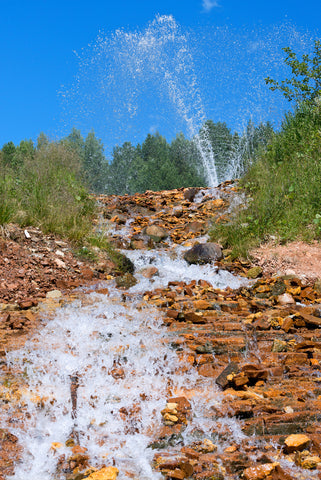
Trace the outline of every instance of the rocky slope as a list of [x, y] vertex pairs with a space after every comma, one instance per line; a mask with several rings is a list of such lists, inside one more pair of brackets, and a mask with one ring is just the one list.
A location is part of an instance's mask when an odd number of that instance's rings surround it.
[[[162, 422], [154, 432], [151, 448], [155, 449], [154, 468], [169, 479], [254, 480], [281, 480], [321, 478], [321, 292], [320, 283], [308, 284], [293, 273], [279, 276], [264, 275], [261, 268], [246, 262], [232, 261], [227, 251], [215, 257], [217, 268], [237, 273], [249, 282], [236, 290], [215, 288], [207, 279], [170, 281], [167, 285], [142, 292], [142, 301], [157, 308], [162, 313], [170, 344], [180, 360], [182, 373], [196, 370], [201, 378], [210, 379], [213, 388], [217, 388], [217, 402], [209, 405], [204, 422], [211, 438], [204, 438], [201, 427], [193, 433], [193, 442], [186, 441], [183, 436], [193, 417], [193, 397], [208, 395], [200, 380], [197, 391], [189, 390], [163, 399]], [[237, 204], [235, 186], [226, 183], [214, 198], [208, 190], [188, 189], [120, 197], [99, 197], [101, 213], [110, 230], [109, 237], [115, 246], [132, 251], [152, 251], [155, 256], [177, 244], [192, 248], [207, 231], [211, 222], [228, 221], [232, 206]], [[51, 238], [32, 241], [32, 237], [40, 239], [40, 232], [30, 231], [30, 238], [23, 238], [3, 240], [1, 257], [3, 283], [1, 323], [3, 334], [2, 356], [8, 346], [19, 346], [23, 341], [22, 331], [28, 332], [35, 324], [39, 309], [37, 304], [48, 291], [71, 287], [89, 279], [94, 283], [106, 279], [107, 273], [96, 273], [73, 258], [68, 250]], [[111, 466], [96, 470], [90, 468], [90, 460], [83, 447], [73, 441], [71, 456], [60, 463], [60, 473], [73, 480], [84, 478], [108, 480], [117, 477], [117, 469]], [[4, 479], [12, 470], [14, 455], [19, 456], [19, 446], [16, 437], [7, 429], [2, 431], [2, 459], [0, 467]], [[137, 275], [127, 274], [117, 280], [125, 302], [138, 294], [130, 290], [139, 275], [157, 281], [158, 270], [155, 266], [146, 264]], [[1, 400], [6, 409], [21, 386], [12, 388], [6, 384], [0, 393]], [[122, 377], [123, 369], [119, 364], [110, 374]], [[2, 366], [4, 378], [11, 378], [4, 360]], [[120, 412], [125, 417], [139, 414], [133, 410]], [[51, 308], [50, 297], [39, 310]], [[232, 435], [233, 428], [239, 428], [238, 436]], [[13, 412], [13, 423], [18, 414]], [[74, 397], [78, 391], [75, 382]], [[100, 292], [105, 288], [99, 284]]]

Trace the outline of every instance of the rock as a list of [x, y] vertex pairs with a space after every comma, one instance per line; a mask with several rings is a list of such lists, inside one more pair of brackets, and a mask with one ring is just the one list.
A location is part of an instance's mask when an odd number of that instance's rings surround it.
[[193, 312], [187, 312], [184, 314], [185, 320], [185, 321], [189, 321], [195, 324], [205, 324], [206, 322], [206, 318], [202, 316], [202, 315], [192, 311]]
[[167, 230], [160, 226], [156, 225], [151, 225], [145, 228], [145, 234], [151, 238], [154, 242], [158, 243], [168, 237], [168, 233]]
[[182, 206], [176, 206], [173, 208], [172, 215], [178, 218], [180, 218], [183, 214], [183, 210]]
[[243, 478], [246, 480], [262, 480], [266, 479], [268, 475], [272, 475], [271, 474], [279, 464], [277, 463], [268, 463], [260, 465], [253, 467], [247, 468], [243, 473]]
[[234, 362], [230, 362], [227, 367], [223, 370], [216, 380], [216, 384], [220, 386], [221, 388], [225, 389], [229, 385], [229, 381], [228, 377], [235, 374], [239, 373], [240, 370], [238, 364]]
[[122, 288], [127, 289], [137, 284], [137, 279], [130, 273], [125, 273], [124, 275], [117, 277], [116, 278], [116, 282], [117, 288]]
[[196, 195], [198, 190], [195, 188], [188, 188], [184, 190], [184, 199], [190, 201], [192, 203]]
[[184, 229], [185, 232], [188, 233], [196, 233], [200, 234], [205, 233], [206, 229], [206, 224], [203, 222], [193, 221], [195, 222], [192, 222], [188, 223]]
[[202, 440], [204, 441], [198, 443], [195, 447], [196, 450], [202, 453], [206, 454], [211, 453], [217, 451], [217, 445], [216, 445], [210, 440], [206, 438]]
[[272, 350], [270, 351], [275, 352], [286, 352], [288, 348], [286, 342], [278, 339], [276, 339], [273, 341]]
[[184, 259], [190, 264], [205, 264], [220, 260], [223, 258], [222, 250], [220, 246], [215, 243], [209, 242], [204, 244], [198, 244], [193, 247], [187, 251], [184, 255]]
[[283, 293], [285, 294], [280, 295], [277, 297], [277, 301], [280, 305], [295, 304], [295, 301], [291, 294], [287, 293]]
[[250, 383], [254, 382], [255, 383], [260, 380], [266, 380], [268, 376], [268, 370], [260, 366], [247, 364], [249, 365], [244, 365], [241, 370], [243, 371], [250, 381]]
[[308, 447], [310, 443], [310, 438], [307, 436], [303, 434], [292, 434], [286, 438], [284, 442], [285, 446], [285, 452], [288, 453], [292, 453], [296, 451], [301, 451]]
[[26, 299], [19, 302], [18, 301], [19, 308], [23, 310], [32, 308], [33, 306], [37, 306], [38, 304], [38, 302], [36, 300], [32, 299]]
[[116, 480], [117, 477], [119, 472], [117, 468], [115, 467], [105, 467], [93, 473], [86, 478], [89, 480]]
[[321, 279], [319, 279], [314, 283], [314, 287], [313, 287], [317, 294], [321, 295]]
[[300, 464], [302, 468], [309, 469], [311, 469], [312, 470], [317, 468], [321, 461], [320, 457], [316, 456], [306, 456], [308, 457], [304, 458]]
[[254, 279], [258, 277], [262, 274], [262, 268], [258, 266], [255, 266], [248, 270], [246, 276], [250, 279]]
[[58, 299], [62, 297], [62, 292], [59, 290], [53, 290], [46, 293], [46, 298], [49, 299]]
[[65, 262], [58, 258], [56, 258], [55, 261], [56, 265], [60, 268], [66, 269], [67, 267], [65, 263]]
[[120, 271], [124, 273], [134, 273], [135, 268], [133, 262], [126, 256], [125, 255], [118, 252], [117, 252], [115, 260], [117, 264]]
[[144, 277], [149, 279], [159, 274], [159, 272], [157, 268], [153, 266], [149, 266], [151, 267], [147, 267], [142, 270], [141, 273]]

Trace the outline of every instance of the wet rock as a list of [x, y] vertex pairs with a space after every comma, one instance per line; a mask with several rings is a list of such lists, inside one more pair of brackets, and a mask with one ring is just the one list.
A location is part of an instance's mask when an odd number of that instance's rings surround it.
[[172, 215], [178, 218], [180, 218], [182, 216], [184, 211], [183, 212], [183, 207], [181, 206], [175, 206], [172, 211]]
[[278, 304], [282, 305], [295, 304], [295, 301], [292, 295], [288, 293], [284, 293], [284, 294], [278, 296], [277, 299]]
[[147, 227], [146, 228], [144, 233], [151, 238], [154, 242], [158, 243], [167, 238], [168, 234], [167, 230], [160, 226], [156, 225], [151, 225]]
[[321, 279], [318, 279], [314, 284], [313, 289], [314, 287], [314, 289], [318, 295], [321, 295]]
[[190, 201], [188, 202], [193, 202], [194, 199], [197, 193], [198, 189], [194, 188], [188, 188], [184, 190], [184, 199]]
[[198, 244], [193, 247], [184, 254], [184, 259], [190, 264], [205, 264], [221, 260], [223, 256], [221, 247], [215, 243], [209, 242], [204, 244]]
[[271, 294], [274, 296], [279, 296], [286, 292], [286, 286], [283, 280], [282, 279], [278, 279], [272, 286], [271, 290]]
[[147, 267], [141, 271], [141, 273], [144, 277], [149, 279], [159, 274], [159, 272], [157, 268], [153, 266], [149, 266], [151, 267]]
[[248, 378], [251, 384], [261, 380], [264, 381], [267, 379], [268, 375], [268, 370], [260, 366], [254, 365], [248, 364], [250, 365], [244, 365], [241, 370]]
[[222, 389], [226, 389], [228, 386], [230, 381], [229, 378], [232, 375], [238, 374], [240, 370], [238, 364], [234, 362], [231, 362], [222, 372], [217, 378], [216, 380], [216, 384], [220, 386]]
[[193, 312], [185, 312], [184, 315], [185, 321], [187, 321], [191, 322], [195, 324], [205, 324], [206, 322], [206, 318], [204, 318], [201, 314], [191, 311]]
[[305, 449], [309, 446], [311, 442], [310, 438], [306, 435], [302, 434], [292, 434], [286, 438], [284, 442], [285, 446], [285, 452], [287, 453], [291, 453], [297, 451], [301, 451]]
[[59, 290], [52, 290], [48, 292], [47, 291], [46, 298], [49, 299], [54, 299], [56, 300], [61, 298], [62, 296], [62, 292]]
[[255, 279], [261, 275], [263, 270], [262, 269], [261, 267], [257, 266], [256, 267], [252, 267], [252, 268], [248, 270], [246, 274], [247, 278], [251, 279]]
[[124, 273], [134, 273], [135, 268], [133, 262], [125, 255], [118, 252], [117, 253], [115, 259], [117, 264], [120, 271]]
[[272, 350], [270, 351], [275, 352], [286, 352], [288, 349], [287, 343], [285, 341], [278, 339], [276, 339], [273, 341]]
[[243, 476], [244, 480], [263, 480], [265, 479], [275, 471], [276, 466], [280, 466], [279, 465], [278, 463], [266, 463], [268, 464], [264, 464], [253, 467], [248, 468], [243, 472]]
[[116, 278], [116, 282], [117, 288], [120, 288], [127, 289], [137, 284], [137, 279], [130, 273], [125, 273], [124, 275], [117, 277]]
[[302, 468], [307, 469], [313, 470], [315, 469], [320, 465], [321, 461], [320, 457], [316, 456], [312, 456], [310, 455], [301, 460], [300, 465]]
[[116, 480], [117, 476], [118, 476], [119, 470], [115, 467], [105, 467], [95, 472], [88, 476], [88, 480]]

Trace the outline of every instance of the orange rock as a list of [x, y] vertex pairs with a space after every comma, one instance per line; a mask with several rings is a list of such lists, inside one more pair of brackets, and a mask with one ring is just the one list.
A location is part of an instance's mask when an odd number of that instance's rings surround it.
[[105, 467], [95, 472], [90, 475], [89, 474], [88, 480], [116, 480], [117, 477], [119, 472], [117, 468], [115, 467]]
[[213, 365], [207, 363], [203, 365], [201, 365], [198, 369], [199, 376], [200, 375], [206, 377], [216, 377], [217, 375], [217, 371], [214, 367]]
[[267, 476], [271, 474], [279, 464], [277, 463], [267, 463], [269, 464], [264, 464], [254, 467], [247, 468], [243, 473], [243, 478], [246, 480], [263, 480], [267, 478]]
[[285, 449], [286, 453], [291, 453], [297, 451], [301, 451], [305, 449], [309, 446], [310, 442], [310, 438], [307, 436], [303, 434], [292, 434], [285, 439]]
[[197, 300], [193, 302], [194, 306], [195, 309], [206, 310], [212, 308], [211, 304], [208, 301], [204, 300]]

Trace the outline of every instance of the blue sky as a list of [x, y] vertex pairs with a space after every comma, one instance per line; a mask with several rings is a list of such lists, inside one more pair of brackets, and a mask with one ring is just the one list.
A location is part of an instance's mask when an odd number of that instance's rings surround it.
[[[96, 70], [88, 71], [89, 65], [99, 49], [103, 38], [110, 46], [112, 32], [120, 28], [124, 32], [146, 32], [146, 26], [158, 15], [173, 15], [182, 33], [188, 40], [197, 83], [197, 92], [202, 98], [202, 110], [206, 117], [227, 122], [234, 129], [240, 129], [242, 111], [245, 117], [253, 112], [254, 120], [259, 120], [259, 111], [266, 113], [266, 102], [273, 104], [261, 86], [259, 93], [253, 93], [250, 86], [267, 73], [263, 70], [277, 74], [275, 61], [272, 65], [267, 63], [282, 46], [290, 45], [304, 51], [320, 33], [321, 0], [292, 1], [272, 0], [268, 1], [248, 0], [175, 0], [137, 1], [122, 0], [114, 2], [102, 0], [0, 0], [1, 13], [0, 18], [0, 145], [11, 140], [18, 144], [21, 139], [35, 138], [42, 130], [54, 138], [67, 133], [73, 125], [80, 128], [85, 135], [92, 127], [106, 144], [120, 143], [126, 139], [139, 141], [150, 131], [158, 130], [169, 137], [185, 127], [177, 120], [177, 112], [168, 112], [170, 102], [167, 94], [155, 96], [155, 79], [145, 75], [145, 84], [140, 86], [139, 82], [124, 78], [124, 72], [113, 75], [119, 89], [117, 94], [109, 87], [104, 87], [104, 101], [100, 93], [94, 99], [89, 90], [96, 91], [103, 77], [93, 79]], [[129, 92], [133, 89], [145, 89], [146, 94], [135, 97], [137, 115], [127, 119]], [[277, 119], [285, 105], [280, 101], [271, 110], [269, 119]], [[105, 53], [111, 71], [118, 68], [111, 57], [112, 53]], [[62, 100], [61, 91], [68, 94], [67, 102]], [[83, 112], [93, 112], [85, 118], [80, 118]], [[70, 91], [77, 86], [79, 97]], [[263, 43], [275, 45], [266, 49]], [[93, 64], [100, 69], [96, 58]], [[117, 49], [113, 40], [113, 53]], [[249, 56], [243, 58], [244, 49]], [[98, 42], [99, 32], [104, 32]], [[108, 109], [114, 101], [113, 110]], [[194, 105], [188, 105], [190, 111]]]

